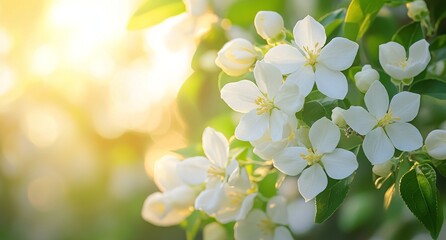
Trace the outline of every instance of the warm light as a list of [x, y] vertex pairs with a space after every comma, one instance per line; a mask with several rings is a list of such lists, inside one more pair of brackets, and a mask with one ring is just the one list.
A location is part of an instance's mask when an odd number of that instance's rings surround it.
[[5, 95], [12, 90], [16, 83], [16, 77], [13, 71], [9, 67], [5, 66], [0, 66], [0, 96]]
[[47, 147], [51, 145], [55, 142], [59, 135], [60, 129], [59, 123], [54, 115], [49, 111], [45, 111], [33, 110], [29, 112], [25, 115], [24, 127], [25, 131], [30, 141], [34, 144], [39, 147]]
[[48, 45], [44, 45], [36, 49], [32, 57], [32, 61], [31, 66], [33, 73], [34, 73], [41, 76], [45, 76], [49, 75], [55, 71], [58, 66], [58, 56], [56, 51], [52, 46]]
[[39, 210], [43, 211], [48, 210], [53, 207], [55, 202], [59, 200], [62, 196], [63, 192], [63, 187], [60, 178], [52, 175], [45, 175], [47, 176], [42, 176], [35, 179], [29, 184], [28, 189], [28, 199], [32, 206]]
[[10, 36], [6, 31], [6, 30], [0, 28], [0, 55], [8, 54], [12, 47], [12, 40]]

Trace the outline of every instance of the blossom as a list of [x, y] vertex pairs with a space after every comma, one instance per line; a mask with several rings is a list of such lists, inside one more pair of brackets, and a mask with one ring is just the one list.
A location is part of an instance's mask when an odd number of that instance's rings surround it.
[[377, 175], [381, 177], [386, 177], [391, 172], [394, 165], [395, 165], [393, 160], [391, 159], [383, 163], [374, 165], [372, 169], [372, 172]]
[[406, 6], [408, 11], [407, 13], [408, 17], [415, 21], [419, 21], [424, 17], [428, 16], [429, 12], [425, 1], [423, 0], [417, 0], [410, 2], [406, 3]]
[[287, 228], [283, 226], [288, 224], [286, 199], [281, 196], [275, 196], [268, 201], [266, 213], [259, 209], [255, 209], [250, 212], [244, 220], [237, 221], [234, 227], [234, 231], [235, 239], [245, 240], [254, 239], [260, 239], [271, 240], [275, 239], [286, 240], [292, 240], [293, 238], [291, 234]]
[[426, 138], [425, 143], [426, 149], [428, 154], [433, 157], [440, 160], [445, 160], [446, 158], [446, 130], [442, 130], [438, 129], [431, 132], [430, 132]]
[[407, 122], [414, 120], [418, 112], [420, 104], [420, 95], [409, 92], [400, 92], [393, 97], [389, 106], [389, 98], [385, 88], [379, 81], [375, 81], [365, 95], [364, 101], [368, 111], [361, 107], [357, 106], [351, 106], [348, 110], [344, 112], [344, 118], [349, 126], [360, 135], [365, 135], [363, 143], [363, 149], [366, 156], [373, 165], [382, 163], [390, 159], [394, 154], [394, 148], [403, 151], [411, 151], [422, 147], [422, 138], [420, 133], [417, 128]]
[[409, 51], [408, 58], [406, 52], [403, 46], [395, 42], [390, 42], [383, 44], [379, 45], [379, 61], [383, 69], [396, 83], [400, 83], [402, 81], [406, 84], [410, 84], [413, 78], [419, 74], [425, 69], [429, 62], [431, 58], [429, 50], [429, 44], [425, 39], [421, 39], [410, 46]]
[[199, 16], [203, 15], [208, 11], [209, 7], [208, 5], [209, 5], [207, 0], [183, 0], [184, 3], [186, 8], [186, 11], [192, 15], [193, 16]]
[[203, 229], [203, 239], [210, 240], [226, 240], [228, 239], [228, 235], [226, 232], [225, 228], [220, 224], [216, 222], [212, 222], [212, 223], [206, 225]]
[[270, 11], [259, 11], [256, 15], [254, 20], [254, 24], [257, 32], [263, 39], [268, 40], [273, 40], [279, 38], [279, 39], [285, 37], [284, 30], [283, 32], [284, 26], [284, 22], [282, 16], [276, 12]]
[[170, 226], [178, 224], [192, 213], [195, 199], [198, 194], [197, 189], [186, 184], [176, 175], [176, 168], [180, 160], [172, 156], [164, 156], [155, 163], [154, 180], [161, 192], [156, 192], [148, 196], [143, 205], [142, 216], [148, 222], [161, 226]]
[[282, 84], [282, 76], [279, 70], [272, 65], [261, 61], [258, 61], [254, 69], [254, 75], [257, 85], [248, 80], [244, 80], [237, 82], [226, 84], [221, 90], [221, 98], [234, 110], [243, 114], [235, 131], [235, 135], [238, 139], [246, 141], [253, 141], [258, 139], [264, 135], [267, 130], [269, 130], [273, 141], [281, 140], [283, 133], [283, 129], [290, 116], [302, 108], [304, 100], [297, 86], [293, 84]]
[[354, 76], [356, 87], [363, 93], [367, 92], [367, 91], [371, 85], [374, 81], [379, 80], [379, 73], [369, 65], [368, 64], [363, 66], [361, 71], [357, 72]]
[[252, 44], [247, 40], [240, 38], [236, 38], [226, 43], [218, 53], [215, 61], [216, 65], [222, 69], [225, 73], [231, 76], [239, 76], [249, 71], [249, 70], [255, 62], [257, 58], [257, 54], [256, 50]]
[[326, 175], [334, 179], [342, 179], [348, 177], [357, 169], [358, 165], [355, 155], [351, 152], [344, 149], [336, 148], [340, 138], [340, 131], [338, 127], [325, 117], [323, 117], [315, 122], [310, 128], [309, 135], [311, 145], [310, 148], [300, 147], [288, 147], [278, 154], [273, 159], [273, 163], [276, 168], [287, 175], [294, 176], [300, 174], [298, 181], [299, 191], [306, 201], [311, 200], [326, 188], [328, 181]]
[[347, 125], [343, 116], [343, 114], [345, 111], [344, 109], [337, 107], [335, 107], [332, 111], [332, 113], [331, 118], [333, 123], [337, 125], [337, 126], [342, 128], [347, 126], [345, 125]]
[[351, 66], [358, 50], [358, 44], [345, 38], [336, 37], [332, 40], [324, 47], [326, 40], [326, 36], [324, 27], [310, 16], [306, 16], [303, 20], [298, 21], [294, 27], [293, 32], [295, 39], [296, 47], [284, 44], [274, 47], [267, 52], [264, 58], [264, 61], [271, 63], [279, 68], [282, 74], [290, 74], [286, 80], [295, 82], [300, 88], [303, 95], [306, 96], [311, 92], [315, 81], [319, 91], [329, 97], [337, 99], [343, 99], [346, 95], [348, 90], [348, 86], [346, 78], [341, 72]]

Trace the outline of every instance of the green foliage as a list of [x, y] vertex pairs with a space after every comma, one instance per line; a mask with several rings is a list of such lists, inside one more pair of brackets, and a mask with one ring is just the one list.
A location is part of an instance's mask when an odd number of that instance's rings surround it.
[[228, 83], [241, 81], [239, 80], [254, 80], [254, 76], [252, 72], [249, 72], [243, 75], [235, 77], [227, 75], [227, 74], [222, 71], [219, 75], [218, 78], [218, 86], [221, 91], [222, 87]]
[[247, 28], [253, 25], [254, 18], [258, 11], [265, 11], [269, 10], [270, 11], [283, 12], [284, 6], [284, 1], [260, 0], [240, 0], [234, 2], [229, 8], [227, 12], [226, 16], [233, 24]]
[[127, 28], [130, 30], [137, 30], [147, 28], [157, 24], [170, 17], [181, 13], [185, 11], [185, 7], [182, 0], [148, 0], [142, 5], [141, 5], [130, 19]]
[[328, 219], [338, 208], [342, 203], [347, 195], [350, 188], [350, 184], [351, 184], [354, 178], [354, 173], [351, 176], [342, 180], [330, 180], [329, 185], [324, 191], [317, 196], [315, 201], [316, 207], [315, 223], [321, 223]]
[[375, 19], [376, 15], [384, 4], [385, 4], [385, 0], [376, 0], [372, 1], [368, 0], [352, 0], [347, 10], [344, 27], [344, 36], [350, 40], [357, 41], [362, 38], [362, 37], [369, 27], [371, 23]]
[[441, 229], [443, 221], [443, 212], [439, 195], [436, 185], [436, 174], [434, 169], [428, 164], [421, 164], [414, 167], [401, 178], [400, 185], [400, 193], [402, 198], [408, 207], [412, 212], [424, 225], [430, 232], [433, 238], [437, 238]]
[[346, 10], [345, 8], [341, 8], [333, 11], [323, 16], [319, 19], [319, 21], [325, 28], [326, 35], [327, 35], [329, 39], [330, 39], [332, 35], [338, 36], [343, 34], [339, 33], [342, 29], [341, 27], [344, 21], [345, 16], [346, 14]]
[[419, 22], [413, 22], [411, 23], [403, 26], [396, 32], [392, 38], [392, 41], [399, 43], [407, 50], [408, 50], [411, 45], [419, 40], [424, 39], [425, 37], [423, 30]]
[[413, 92], [424, 95], [426, 95], [434, 97], [438, 99], [446, 99], [446, 83], [438, 80], [423, 80], [425, 81], [420, 81], [416, 82], [410, 87], [410, 91]]
[[185, 229], [186, 233], [186, 239], [188, 240], [192, 240], [196, 239], [197, 234], [200, 228], [200, 226], [202, 222], [202, 215], [203, 215], [201, 211], [196, 210], [182, 223], [182, 227]]

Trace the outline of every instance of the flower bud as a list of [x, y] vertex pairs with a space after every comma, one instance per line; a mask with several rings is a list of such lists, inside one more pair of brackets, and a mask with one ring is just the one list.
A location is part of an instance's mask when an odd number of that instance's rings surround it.
[[363, 93], [367, 92], [367, 91], [371, 85], [374, 81], [379, 80], [379, 73], [369, 65], [364, 65], [361, 71], [357, 72], [354, 77], [355, 79], [355, 83], [357, 88]]
[[208, 1], [206, 0], [183, 0], [184, 3], [186, 7], [186, 11], [192, 15], [195, 16], [200, 16], [204, 14], [205, 14], [208, 9]]
[[428, 9], [426, 4], [424, 0], [415, 0], [415, 1], [407, 3], [406, 6], [408, 10], [407, 14], [409, 18], [410, 18], [415, 21], [419, 21], [426, 16], [427, 16], [428, 12]]
[[430, 132], [426, 138], [425, 143], [426, 148], [429, 155], [439, 160], [445, 160], [446, 158], [446, 130], [441, 130], [437, 129]]
[[231, 76], [239, 76], [249, 71], [249, 68], [254, 64], [257, 59], [257, 53], [253, 45], [248, 41], [244, 39], [240, 38], [236, 38], [226, 43], [218, 53], [215, 61], [216, 65], [220, 67], [224, 72]]
[[224, 240], [228, 239], [228, 236], [224, 227], [220, 224], [216, 222], [215, 222], [208, 224], [204, 227], [203, 232], [203, 239], [206, 240]]
[[257, 32], [262, 38], [266, 40], [279, 38], [284, 37], [283, 31], [284, 27], [284, 23], [283, 19], [281, 15], [275, 12], [271, 11], [259, 11], [256, 15], [254, 20], [254, 24]]
[[372, 169], [373, 173], [381, 177], [385, 177], [391, 172], [393, 165], [394, 164], [393, 159], [391, 159], [383, 163], [374, 165]]
[[335, 124], [339, 127], [346, 127], [347, 125], [343, 116], [343, 114], [346, 110], [343, 109], [338, 107], [335, 107], [332, 111], [332, 113], [331, 118], [333, 123]]

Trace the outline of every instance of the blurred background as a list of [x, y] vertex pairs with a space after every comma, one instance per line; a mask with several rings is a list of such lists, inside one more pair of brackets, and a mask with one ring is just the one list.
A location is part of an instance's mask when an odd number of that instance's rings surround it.
[[[262, 1], [254, 6], [251, 1], [213, 1], [214, 12], [202, 14], [177, 16], [149, 29], [134, 31], [127, 31], [127, 22], [144, 0], [0, 0], [0, 239], [185, 239], [184, 232], [180, 227], [160, 228], [143, 221], [140, 214], [144, 199], [157, 189], [152, 180], [153, 162], [169, 151], [199, 143], [203, 127], [210, 125], [231, 137], [234, 125], [227, 125], [228, 119], [233, 117], [219, 97], [217, 80], [219, 71], [213, 62], [217, 52], [228, 39], [240, 36], [259, 43], [251, 23], [257, 10], [276, 10], [284, 16], [287, 27], [292, 28], [297, 20], [308, 14], [318, 18], [329, 11], [348, 6], [349, 1]], [[306, 238], [319, 238], [324, 236], [357, 238], [374, 236], [375, 233], [412, 229], [412, 235], [428, 236], [416, 219], [398, 204], [387, 214], [382, 208], [382, 194], [375, 194], [369, 170], [364, 170], [364, 177], [356, 179], [360, 185], [354, 186], [358, 192], [343, 205], [352, 207], [343, 209], [325, 224], [302, 233]], [[371, 54], [377, 54], [377, 46], [390, 38], [397, 28], [408, 21], [403, 6], [389, 12], [387, 8], [381, 12], [364, 43]], [[445, 118], [444, 102], [428, 98], [422, 108], [425, 120], [417, 120], [425, 136], [431, 129], [439, 127]], [[375, 55], [370, 61], [375, 66], [379, 66]], [[222, 15], [232, 20], [223, 20]], [[375, 225], [368, 226], [371, 220]]]

